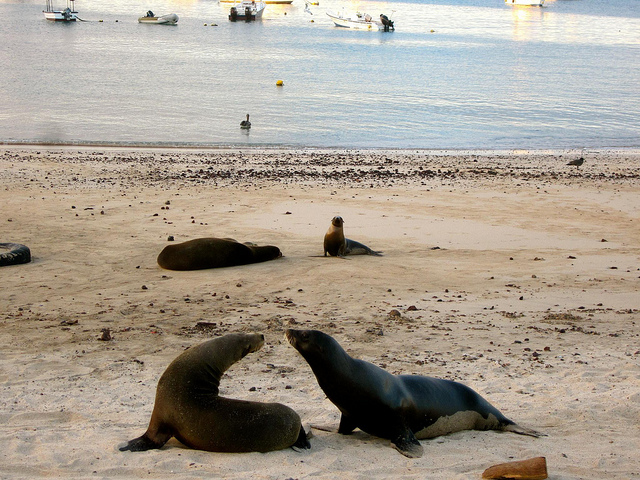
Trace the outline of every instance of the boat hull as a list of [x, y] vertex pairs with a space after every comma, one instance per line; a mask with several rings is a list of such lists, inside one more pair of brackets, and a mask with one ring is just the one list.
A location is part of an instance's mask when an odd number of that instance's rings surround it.
[[[266, 0], [263, 2], [267, 5], [275, 4], [276, 5], [287, 5], [291, 4], [294, 0]], [[237, 0], [220, 0], [220, 3], [237, 3]]]
[[169, 14], [159, 17], [139, 17], [138, 20], [139, 23], [152, 24], [158, 24], [173, 25], [177, 24], [179, 17], [175, 14]]
[[510, 5], [519, 6], [535, 6], [542, 7], [544, 3], [544, 0], [505, 0], [505, 3]]
[[327, 12], [327, 15], [331, 18], [335, 25], [340, 27], [357, 29], [362, 30], [378, 30], [382, 28], [382, 24], [377, 22], [371, 21], [366, 21], [363, 19], [359, 19], [351, 17], [346, 17], [338, 15], [333, 13]]
[[243, 21], [247, 22], [261, 19], [266, 5], [264, 2], [256, 2], [244, 1], [239, 3], [235, 3], [230, 9], [229, 20], [233, 22], [238, 21]]
[[43, 11], [45, 19], [52, 21], [68, 22], [77, 20], [77, 12], [73, 11], [69, 12], [61, 11]]

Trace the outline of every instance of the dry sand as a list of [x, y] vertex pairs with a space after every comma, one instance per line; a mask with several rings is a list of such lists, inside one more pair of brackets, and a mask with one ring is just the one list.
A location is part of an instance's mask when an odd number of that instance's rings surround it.
[[[551, 479], [640, 479], [640, 152], [636, 150], [519, 152], [246, 151], [122, 150], [103, 148], [4, 147], [0, 153], [0, 242], [19, 242], [31, 247], [33, 263], [0, 268], [0, 478], [180, 478], [277, 479], [476, 479], [491, 464], [545, 455]], [[423, 442], [425, 454], [421, 459], [405, 459], [387, 441], [357, 431], [349, 437], [313, 429], [312, 449], [301, 454], [290, 449], [264, 454], [223, 454], [189, 450], [173, 439], [163, 449], [141, 453], [119, 452], [117, 446], [145, 431], [152, 410], [157, 380], [170, 361], [187, 347], [231, 331], [254, 331], [266, 334], [266, 346], [233, 366], [221, 383], [222, 396], [288, 404], [300, 414], [304, 424], [338, 424], [339, 412], [324, 396], [307, 364], [282, 338], [287, 327], [320, 329], [334, 336], [351, 355], [382, 366], [391, 372], [421, 374], [460, 381], [475, 389], [515, 422], [549, 434], [538, 439], [508, 433], [467, 431]], [[190, 272], [163, 271], [155, 262], [170, 235], [179, 241], [212, 235], [280, 246], [285, 258], [257, 265]], [[383, 257], [322, 258], [322, 237], [336, 213], [345, 219], [345, 235], [386, 253]], [[579, 169], [564, 164], [581, 155], [587, 160]], [[112, 340], [100, 341], [103, 329], [108, 329]]]

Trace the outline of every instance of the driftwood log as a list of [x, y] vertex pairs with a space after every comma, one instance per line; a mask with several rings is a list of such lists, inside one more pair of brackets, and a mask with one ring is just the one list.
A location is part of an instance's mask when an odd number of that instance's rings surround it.
[[482, 479], [491, 479], [495, 480], [504, 479], [533, 480], [543, 480], [548, 478], [546, 463], [546, 457], [536, 457], [530, 459], [500, 464], [492, 466], [485, 470], [482, 475]]

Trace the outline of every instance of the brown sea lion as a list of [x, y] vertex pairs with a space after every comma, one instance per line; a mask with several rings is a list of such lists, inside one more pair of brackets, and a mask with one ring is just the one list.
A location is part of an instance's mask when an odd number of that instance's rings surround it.
[[282, 253], [277, 246], [257, 246], [253, 244], [243, 244], [231, 239], [215, 238], [200, 238], [181, 243], [168, 245], [162, 250], [157, 259], [158, 264], [163, 268], [171, 270], [193, 270], [234, 266], [263, 262], [281, 257]]
[[229, 367], [249, 353], [259, 350], [264, 342], [264, 335], [235, 333], [219, 337], [190, 348], [177, 357], [167, 368], [158, 382], [154, 407], [148, 429], [142, 436], [129, 441], [126, 445], [121, 447], [121, 451], [141, 451], [160, 448], [173, 436], [188, 447], [201, 450], [221, 452], [266, 452], [290, 447], [309, 448], [309, 444], [299, 416], [294, 410], [282, 404], [253, 402], [226, 398], [218, 396], [220, 380], [223, 374]]
[[328, 255], [343, 257], [347, 255], [367, 255], [382, 256], [381, 252], [374, 251], [365, 245], [355, 241], [345, 238], [343, 228], [344, 220], [339, 216], [335, 216], [332, 220], [329, 228], [324, 237], [324, 256]]
[[417, 439], [425, 439], [465, 430], [496, 430], [509, 431], [525, 435], [540, 436], [539, 432], [519, 426], [506, 417], [471, 388], [457, 382], [418, 375], [393, 375], [373, 364], [350, 357], [331, 336], [316, 330], [297, 330], [287, 329], [286, 336], [291, 345], [296, 348], [309, 364], [320, 386], [331, 402], [337, 406], [342, 413], [338, 433], [349, 434], [357, 427], [370, 434], [391, 440], [397, 450], [408, 457], [421, 457], [424, 449]]

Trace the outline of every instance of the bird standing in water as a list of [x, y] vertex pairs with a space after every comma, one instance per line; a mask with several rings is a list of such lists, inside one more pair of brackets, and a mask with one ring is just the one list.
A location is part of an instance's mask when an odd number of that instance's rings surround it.
[[251, 128], [251, 123], [249, 120], [249, 114], [246, 115], [246, 120], [241, 121], [240, 126], [243, 129], [247, 129]]

